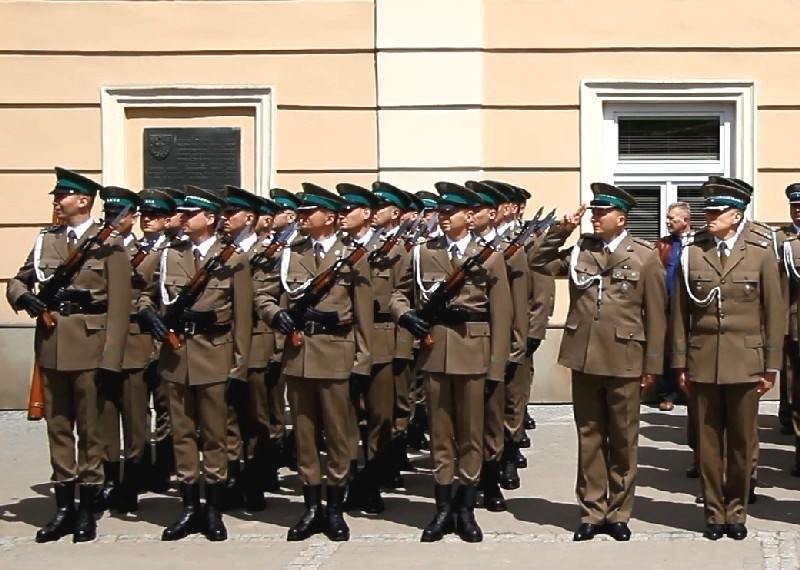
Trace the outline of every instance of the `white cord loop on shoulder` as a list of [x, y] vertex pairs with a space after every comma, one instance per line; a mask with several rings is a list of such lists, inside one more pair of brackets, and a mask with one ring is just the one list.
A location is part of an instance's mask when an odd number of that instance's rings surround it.
[[577, 262], [581, 249], [582, 240], [572, 248], [569, 263], [569, 271], [572, 282], [580, 289], [586, 289], [596, 282], [598, 286], [598, 301], [602, 299], [603, 287], [603, 274], [592, 275], [584, 279], [578, 277], [576, 269]]

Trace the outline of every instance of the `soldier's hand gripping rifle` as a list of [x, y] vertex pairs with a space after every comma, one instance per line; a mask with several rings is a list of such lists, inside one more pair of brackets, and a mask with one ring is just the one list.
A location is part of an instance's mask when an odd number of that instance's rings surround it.
[[167, 309], [163, 321], [167, 330], [163, 339], [175, 350], [181, 349], [182, 342], [176, 331], [185, 311], [194, 305], [210, 280], [214, 272], [224, 265], [236, 251], [239, 247], [232, 241], [227, 241], [224, 249], [207, 260], [204, 264], [195, 274], [189, 282], [180, 292], [174, 301]]
[[544, 231], [552, 225], [556, 220], [555, 214], [557, 210], [553, 210], [543, 219], [539, 219], [543, 209], [541, 207], [532, 220], [528, 221], [523, 229], [517, 236], [512, 239], [510, 243], [503, 252], [504, 259], [507, 261], [521, 248], [525, 246], [525, 242], [536, 233]]
[[301, 333], [298, 328], [303, 328], [306, 312], [316, 306], [329, 291], [344, 266], [354, 266], [382, 236], [382, 230], [377, 230], [366, 244], [360, 244], [345, 258], [338, 259], [328, 268], [313, 278], [302, 294], [287, 311], [297, 328], [289, 333], [287, 338], [293, 347], [298, 348], [302, 345]]
[[68, 256], [66, 260], [57, 267], [52, 277], [40, 285], [40, 289], [36, 297], [48, 307], [39, 314], [38, 320], [46, 329], [51, 330], [57, 325], [50, 311], [57, 305], [59, 293], [65, 288], [69, 286], [74, 278], [78, 273], [89, 255], [91, 249], [95, 246], [102, 246], [117, 228], [122, 220], [130, 212], [130, 207], [126, 207], [110, 222], [104, 222], [103, 226], [95, 236], [88, 238]]
[[289, 238], [295, 230], [297, 222], [293, 222], [288, 225], [278, 234], [277, 234], [266, 248], [253, 256], [250, 262], [252, 268], [258, 267], [262, 264], [273, 259], [287, 244]]

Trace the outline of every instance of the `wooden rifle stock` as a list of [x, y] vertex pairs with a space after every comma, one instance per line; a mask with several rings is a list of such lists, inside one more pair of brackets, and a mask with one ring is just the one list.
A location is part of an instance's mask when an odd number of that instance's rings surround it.
[[[314, 278], [309, 286], [306, 294], [314, 296], [321, 296], [332, 284], [343, 265], [355, 265], [365, 254], [367, 250], [363, 244], [359, 244], [359, 246], [346, 258], [339, 260]], [[300, 331], [294, 330], [288, 336], [288, 340], [294, 348], [299, 348], [302, 344], [302, 336]]]

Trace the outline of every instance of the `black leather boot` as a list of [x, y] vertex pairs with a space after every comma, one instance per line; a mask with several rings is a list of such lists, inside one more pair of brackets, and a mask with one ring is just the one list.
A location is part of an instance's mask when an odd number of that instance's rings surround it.
[[504, 489], [509, 490], [513, 490], [520, 487], [520, 478], [518, 473], [517, 460], [517, 455], [518, 449], [516, 443], [509, 439], [504, 442], [504, 449], [500, 464], [499, 484]]
[[279, 469], [283, 463], [283, 448], [279, 441], [270, 439], [265, 451], [258, 464], [263, 466], [263, 474], [262, 487], [264, 491], [271, 493], [276, 493], [280, 491]]
[[227, 491], [224, 483], [216, 483], [214, 484], [206, 484], [205, 489], [206, 499], [203, 520], [204, 524], [203, 533], [209, 541], [223, 541], [227, 539], [227, 531], [222, 518], [221, 512], [219, 508], [221, 496]]
[[474, 485], [463, 485], [462, 483], [459, 487], [454, 500], [455, 520], [456, 531], [460, 538], [466, 542], [474, 543], [482, 541], [483, 537], [482, 531], [474, 517], [474, 508], [476, 503], [477, 493], [477, 487]]
[[324, 513], [321, 504], [322, 485], [303, 486], [304, 500], [306, 511], [301, 518], [294, 526], [289, 529], [287, 537], [287, 541], [303, 541], [318, 533], [323, 531], [325, 527]]
[[526, 431], [523, 430], [520, 436], [520, 438], [517, 444], [519, 448], [524, 449], [530, 448], [531, 444], [531, 441]]
[[120, 476], [120, 465], [119, 461], [103, 461], [104, 481], [101, 491], [97, 494], [93, 508], [97, 513], [101, 513], [106, 510], [115, 509]]
[[173, 439], [170, 435], [155, 443], [155, 460], [148, 475], [149, 489], [155, 493], [164, 493], [168, 491], [170, 487], [170, 477], [174, 469], [174, 458]]
[[116, 511], [123, 514], [137, 511], [139, 506], [138, 503], [138, 488], [141, 477], [141, 464], [135, 460], [127, 459], [124, 462], [121, 482], [117, 492]]
[[439, 541], [447, 534], [453, 533], [455, 528], [454, 524], [451, 500], [452, 490], [452, 484], [443, 485], [435, 484], [434, 489], [436, 512], [433, 519], [423, 531], [421, 538], [421, 542], [434, 542]]
[[50, 522], [42, 528], [37, 531], [35, 539], [36, 543], [45, 543], [55, 541], [74, 532], [77, 519], [77, 513], [75, 505], [75, 481], [54, 483], [54, 491], [56, 503], [56, 511]]
[[284, 452], [283, 463], [290, 471], [297, 472], [297, 463], [296, 440], [293, 430], [288, 430], [283, 441], [283, 450]]
[[400, 436], [391, 441], [385, 461], [382, 461], [383, 466], [382, 470], [382, 483], [386, 488], [395, 489], [404, 488], [405, 485], [401, 470], [413, 470], [408, 461], [406, 453], [406, 441], [405, 436]]
[[355, 459], [350, 461], [348, 473], [346, 482], [345, 486], [344, 497], [344, 505], [348, 505], [352, 503], [351, 499], [349, 497], [350, 492], [353, 485], [357, 477], [358, 473], [358, 463], [357, 459]]
[[800, 477], [800, 438], [795, 437], [794, 457], [794, 466], [790, 474], [794, 477]]
[[345, 489], [343, 485], [339, 486], [327, 486], [327, 503], [325, 511], [326, 525], [325, 533], [331, 541], [348, 541], [350, 537], [350, 530], [343, 516], [343, 512], [342, 508]]
[[528, 464], [527, 459], [522, 452], [519, 446], [520, 445], [516, 445], [516, 465], [518, 469], [522, 469], [527, 468]]
[[524, 414], [524, 419], [523, 421], [525, 430], [532, 430], [536, 429], [536, 423], [534, 418], [530, 414], [527, 407]]
[[428, 424], [427, 412], [424, 405], [417, 405], [414, 410], [414, 414], [407, 429], [407, 445], [410, 447], [419, 451], [427, 450], [429, 447], [425, 434]]
[[343, 505], [343, 509], [347, 511], [355, 509], [370, 514], [380, 514], [385, 508], [380, 492], [380, 487], [381, 479], [385, 477], [381, 473], [381, 467], [382, 463], [372, 458], [357, 475], [352, 482], [348, 484], [347, 496]]
[[73, 543], [79, 543], [93, 541], [96, 537], [96, 522], [94, 516], [97, 497], [101, 492], [102, 487], [98, 485], [79, 485], [79, 503], [77, 519], [73, 536]]
[[243, 483], [241, 475], [241, 464], [239, 460], [228, 461], [227, 479], [225, 485], [225, 490], [219, 507], [222, 512], [226, 511], [230, 509], [241, 508], [244, 506], [245, 500], [243, 489]]
[[407, 450], [408, 445], [407, 442], [407, 437], [405, 433], [400, 433], [392, 442], [394, 446], [393, 450], [396, 455], [396, 459], [399, 471], [404, 472], [414, 472], [415, 470], [408, 457]]
[[182, 500], [183, 506], [183, 510], [177, 521], [165, 529], [162, 533], [161, 541], [175, 541], [186, 537], [186, 536], [200, 532], [203, 528], [203, 522], [201, 512], [199, 495], [201, 486], [197, 483], [192, 484], [180, 483], [179, 490]]
[[753, 504], [757, 502], [758, 496], [756, 493], [757, 484], [757, 480], [754, 475], [750, 480], [750, 486], [748, 500], [748, 504]]
[[491, 512], [502, 512], [507, 510], [507, 505], [499, 485], [499, 477], [500, 465], [498, 461], [483, 462], [480, 482], [480, 486], [483, 493], [483, 504], [486, 509]]
[[257, 512], [265, 510], [267, 506], [258, 467], [260, 463], [254, 458], [246, 461], [243, 475], [245, 503], [245, 509], [249, 512]]

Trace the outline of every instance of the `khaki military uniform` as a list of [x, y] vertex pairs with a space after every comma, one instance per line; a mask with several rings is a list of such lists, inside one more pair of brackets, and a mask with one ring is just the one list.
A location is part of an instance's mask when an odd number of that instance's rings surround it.
[[[57, 326], [51, 330], [37, 326], [34, 347], [36, 360], [41, 370], [45, 404], [45, 414], [54, 482], [76, 481], [85, 484], [103, 484], [103, 473], [101, 465], [103, 454], [99, 425], [99, 416], [102, 405], [95, 384], [96, 370], [101, 369], [118, 372], [122, 369], [125, 346], [128, 337], [131, 293], [131, 267], [127, 256], [118, 241], [109, 240], [101, 247], [94, 246], [64, 295], [62, 308], [50, 307]], [[12, 307], [24, 293], [34, 290], [38, 272], [46, 279], [53, 275], [57, 267], [67, 259], [70, 251], [64, 226], [44, 229], [37, 245], [16, 275], [8, 283], [7, 298]], [[76, 247], [99, 232], [99, 225], [93, 224], [78, 241]], [[77, 426], [77, 461], [76, 454], [75, 426]]]
[[[741, 523], [745, 521], [756, 434], [758, 405], [757, 383], [767, 369], [780, 369], [786, 323], [776, 259], [771, 242], [762, 236], [756, 236], [745, 228], [722, 267], [714, 237], [704, 232], [698, 232], [686, 247], [685, 260], [677, 272], [675, 292], [672, 301], [672, 336], [673, 368], [688, 369], [691, 382], [692, 411], [698, 431], [698, 450], [707, 524]], [[711, 293], [715, 289], [721, 293], [721, 301]]]
[[[572, 370], [572, 390], [574, 417], [578, 435], [578, 471], [576, 487], [582, 522], [595, 524], [628, 522], [633, 505], [637, 467], [640, 403], [640, 378], [643, 373], [658, 374], [663, 369], [666, 299], [663, 268], [652, 245], [627, 234], [612, 252], [604, 251], [604, 241], [594, 234], [584, 234], [578, 242], [574, 276], [570, 280], [570, 303], [558, 363]], [[572, 249], [557, 251], [570, 234], [556, 225], [546, 237], [535, 257], [534, 270], [555, 275], [569, 275]]]
[[796, 437], [800, 437], [800, 382], [797, 377], [800, 372], [800, 337], [798, 323], [798, 301], [800, 294], [800, 246], [797, 230], [793, 224], [788, 224], [777, 229], [775, 235], [781, 281], [781, 288], [787, 315], [787, 329], [784, 341], [784, 364], [780, 387], [780, 400], [779, 415], [782, 421], [791, 419]]
[[[440, 485], [452, 484], [457, 473], [462, 484], [475, 485], [478, 481], [483, 459], [484, 407], [484, 381], [503, 382], [506, 363], [511, 349], [511, 335], [512, 303], [506, 268], [501, 254], [495, 252], [483, 266], [473, 270], [450, 306], [468, 311], [467, 321], [456, 324], [436, 323], [430, 331], [435, 343], [430, 347], [421, 345], [417, 364], [425, 380], [435, 482]], [[418, 282], [427, 290], [446, 279], [464, 261], [451, 261], [446, 237], [442, 236], [416, 247], [396, 291], [392, 294], [390, 308], [395, 321], [422, 299], [415, 296], [415, 288], [423, 296], [423, 291], [417, 287]], [[481, 248], [473, 239], [467, 246], [464, 259], [477, 254]]]
[[[324, 429], [328, 451], [327, 480], [329, 485], [344, 485], [348, 474], [351, 451], [353, 413], [348, 381], [351, 373], [369, 375], [372, 363], [370, 342], [373, 325], [374, 297], [370, 287], [369, 270], [366, 259], [362, 258], [353, 268], [345, 265], [331, 288], [315, 308], [321, 311], [337, 311], [340, 324], [329, 332], [316, 332], [316, 324], [308, 324], [301, 335], [302, 343], [298, 348], [286, 341], [283, 345], [283, 373], [286, 379], [287, 392], [295, 433], [298, 461], [298, 472], [305, 486], [320, 485], [322, 477], [317, 439], [319, 431]], [[323, 259], [317, 261], [311, 238], [299, 238], [282, 252], [282, 262], [286, 269], [266, 275], [263, 286], [256, 294], [256, 312], [261, 319], [270, 324], [278, 311], [291, 305], [290, 297], [312, 278], [331, 266], [338, 259], [350, 253], [338, 237]]]
[[[188, 325], [188, 331], [194, 326], [194, 335], [178, 332], [184, 345], [176, 351], [166, 342], [161, 346], [158, 371], [167, 388], [174, 445], [177, 477], [180, 483], [194, 484], [200, 481], [200, 458], [195, 431], [199, 426], [203, 447], [203, 464], [206, 483], [224, 482], [227, 475], [226, 433], [227, 415], [225, 392], [227, 379], [246, 381], [251, 342], [253, 286], [247, 256], [235, 252], [225, 265], [213, 273], [208, 284], [190, 309], [214, 321], [211, 325]], [[203, 260], [195, 260], [190, 242], [149, 257], [143, 265], [143, 275], [152, 275], [138, 301], [139, 310], [147, 307], [157, 310], [172, 302], [206, 260], [222, 251], [225, 247], [218, 241], [211, 246]], [[166, 292], [168, 299], [164, 298], [162, 291]]]

